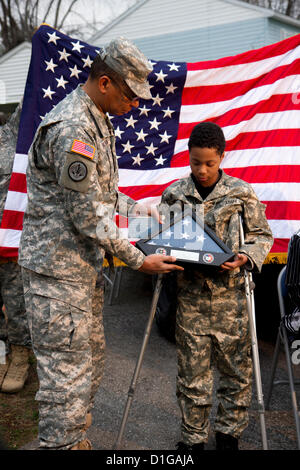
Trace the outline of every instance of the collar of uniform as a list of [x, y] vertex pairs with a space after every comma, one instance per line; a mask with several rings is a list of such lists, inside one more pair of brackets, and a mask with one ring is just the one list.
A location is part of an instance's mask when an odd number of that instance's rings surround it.
[[[191, 175], [191, 173], [186, 179], [186, 186], [184, 190], [185, 197], [186, 196], [191, 196], [199, 200], [199, 201], [203, 201], [203, 200], [196, 188], [195, 184]], [[209, 194], [205, 200], [214, 199], [215, 197], [215, 192], [218, 187], [218, 186], [222, 186], [219, 183], [224, 181], [224, 176], [226, 176], [224, 172], [220, 168], [221, 174], [220, 178], [212, 192]]]
[[81, 85], [77, 87], [77, 91], [79, 95], [84, 101], [89, 109], [89, 110], [97, 121], [97, 122], [102, 133], [103, 137], [111, 137], [112, 133], [113, 127], [109, 119], [103, 112], [99, 110], [93, 101], [88, 95], [82, 88], [82, 85]]
[[[205, 202], [219, 197], [224, 195], [228, 192], [227, 183], [226, 185], [227, 179], [230, 177], [221, 169], [220, 168], [221, 174], [221, 175], [219, 180], [214, 188], [208, 196], [206, 197]], [[203, 201], [196, 188], [192, 178], [191, 175], [187, 178], [187, 189], [186, 187], [187, 192], [184, 194], [192, 196], [202, 201]]]

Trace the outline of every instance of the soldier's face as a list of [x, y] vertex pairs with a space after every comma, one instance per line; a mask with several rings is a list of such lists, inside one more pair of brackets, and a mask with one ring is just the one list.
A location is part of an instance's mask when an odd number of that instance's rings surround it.
[[122, 115], [128, 113], [131, 109], [139, 106], [139, 98], [134, 95], [129, 88], [128, 89], [122, 87], [117, 83], [111, 80], [111, 86], [109, 90], [106, 103], [107, 107], [106, 112], [109, 112], [109, 114], [118, 115]]
[[190, 165], [192, 173], [198, 182], [204, 187], [208, 187], [214, 184], [218, 179], [219, 175], [218, 171], [221, 163], [224, 157], [224, 152], [220, 157], [220, 155], [215, 148], [208, 148], [192, 147], [189, 153], [190, 159]]

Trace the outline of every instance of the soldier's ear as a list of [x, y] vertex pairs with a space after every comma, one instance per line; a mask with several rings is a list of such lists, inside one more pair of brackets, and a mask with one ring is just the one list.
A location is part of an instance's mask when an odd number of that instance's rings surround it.
[[225, 150], [222, 155], [221, 154], [220, 158], [221, 163], [223, 159], [224, 159], [225, 155]]
[[108, 76], [104, 75], [98, 79], [98, 88], [101, 93], [106, 94], [108, 89], [109, 89], [112, 83], [110, 78]]

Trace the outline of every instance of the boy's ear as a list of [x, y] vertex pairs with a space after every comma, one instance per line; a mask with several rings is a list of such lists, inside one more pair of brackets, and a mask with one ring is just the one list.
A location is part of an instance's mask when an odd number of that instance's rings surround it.
[[223, 159], [224, 159], [225, 155], [225, 150], [222, 155], [220, 157], [221, 163]]

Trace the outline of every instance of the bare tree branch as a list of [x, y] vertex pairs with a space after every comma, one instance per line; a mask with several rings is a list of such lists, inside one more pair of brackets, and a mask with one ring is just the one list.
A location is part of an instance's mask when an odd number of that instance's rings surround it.
[[51, 10], [53, 5], [53, 1], [50, 1], [48, 4], [46, 11], [43, 18], [42, 23], [45, 23], [48, 16]]
[[[58, 29], [62, 28], [63, 25], [68, 15], [71, 13], [73, 5], [79, 0], [72, 0], [72, 1], [67, 11], [63, 17], [59, 25]], [[60, 1], [62, 0], [58, 0]]]
[[300, 4], [299, 0], [247, 0], [243, 0], [244, 2], [255, 5], [271, 9], [272, 10], [286, 15], [295, 18], [299, 18], [300, 10]]
[[54, 26], [53, 24], [54, 28], [57, 28], [58, 22], [59, 13], [61, 5], [62, 0], [57, 0], [56, 8], [55, 13]]
[[32, 36], [39, 25], [41, 21], [46, 22], [52, 12], [54, 13], [54, 22], [53, 26], [58, 29], [61, 29], [65, 23], [67, 18], [72, 11], [73, 7], [78, 0], [71, 0], [64, 14], [61, 7], [66, 5], [67, 1], [57, 0], [43, 0], [42, 5], [40, 0], [0, 0], [0, 44], [2, 44], [2, 53], [6, 52], [24, 41], [30, 41]]
[[[120, 12], [120, 2], [115, 0], [97, 0], [97, 6], [105, 4], [106, 17], [102, 20], [88, 20], [85, 25], [82, 21], [82, 15], [77, 15], [81, 17], [77, 24], [70, 24], [69, 18], [73, 15], [76, 15], [77, 3], [79, 6], [80, 0], [0, 0], [0, 55], [10, 50], [25, 41], [30, 41], [37, 27], [42, 23], [48, 22], [55, 28], [60, 30], [63, 28], [66, 34], [80, 35], [84, 34], [83, 31], [87, 34], [94, 30], [99, 29], [99, 25], [104, 25], [107, 20], [117, 16]], [[122, 0], [122, 11], [131, 4], [134, 0]], [[107, 6], [109, 10], [109, 14], [107, 16]]]

